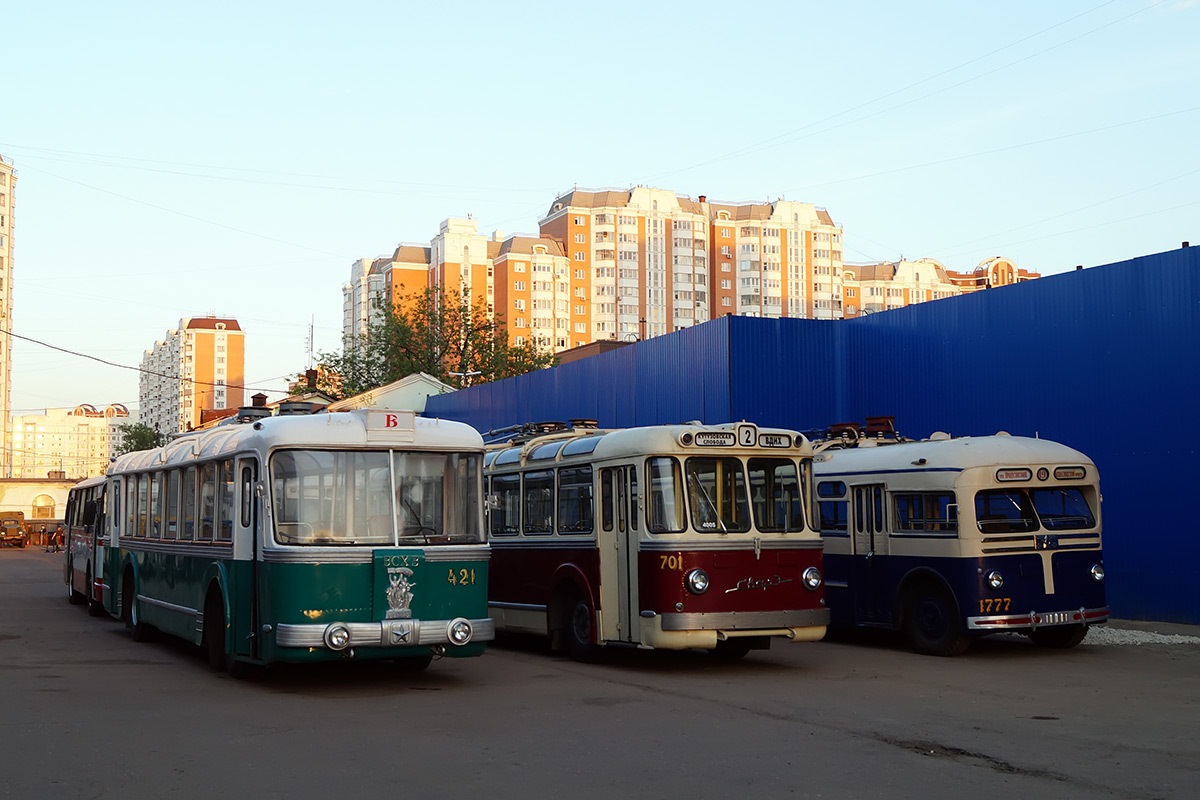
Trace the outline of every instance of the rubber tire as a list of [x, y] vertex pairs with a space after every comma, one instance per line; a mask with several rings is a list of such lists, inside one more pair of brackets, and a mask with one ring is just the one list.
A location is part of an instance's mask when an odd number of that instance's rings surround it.
[[67, 577], [68, 601], [71, 605], [80, 605], [85, 601], [85, 596], [74, 589], [73, 582], [73, 563], [68, 560], [66, 572]]
[[965, 635], [955, 602], [948, 590], [938, 584], [920, 584], [908, 591], [904, 617], [904, 634], [912, 650], [920, 654], [949, 657], [961, 654], [969, 647], [971, 640]]
[[721, 660], [734, 661], [744, 657], [751, 651], [750, 639], [746, 638], [737, 638], [733, 639], [718, 640], [716, 647], [709, 649], [708, 652]]
[[[204, 625], [202, 637], [209, 667], [216, 672], [224, 671], [227, 667], [227, 654], [225, 648], [224, 621], [224, 612], [223, 603], [218, 594], [211, 592], [205, 604], [204, 617]], [[219, 635], [213, 623], [217, 620], [221, 622]]]
[[593, 641], [595, 618], [589, 601], [579, 593], [574, 592], [566, 605], [563, 621], [563, 635], [565, 640], [567, 653], [573, 660], [584, 663], [590, 663], [596, 661], [599, 655], [599, 649]]
[[131, 576], [122, 582], [122, 617], [126, 627], [133, 641], [138, 642], [150, 641], [153, 637], [153, 627], [140, 619], [140, 615], [133, 589], [133, 583]]
[[87, 588], [87, 610], [89, 615], [95, 617], [103, 616], [106, 612], [104, 606], [99, 602], [93, 599], [94, 586], [90, 564], [86, 573]]
[[1088, 633], [1088, 628], [1082, 625], [1070, 625], [1035, 629], [1027, 632], [1026, 634], [1034, 644], [1040, 647], [1052, 649], [1070, 649], [1081, 643]]
[[416, 674], [425, 671], [431, 664], [433, 660], [433, 654], [428, 654], [424, 656], [398, 658], [393, 661], [398, 671], [408, 674]]

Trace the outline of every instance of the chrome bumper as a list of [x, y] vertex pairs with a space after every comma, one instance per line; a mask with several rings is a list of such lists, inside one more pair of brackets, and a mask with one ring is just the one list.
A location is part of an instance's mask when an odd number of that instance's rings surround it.
[[969, 630], [986, 630], [993, 631], [1034, 629], [1044, 627], [1067, 625], [1091, 625], [1106, 622], [1111, 614], [1108, 607], [1090, 609], [1082, 608], [1064, 611], [1032, 612], [1020, 614], [967, 617], [967, 626]]
[[[344, 626], [349, 632], [349, 642], [345, 649], [371, 647], [408, 647], [452, 644], [449, 632], [450, 625], [457, 620], [413, 620], [409, 619], [366, 623], [347, 623], [335, 621], [327, 624], [279, 624], [275, 630], [276, 644], [281, 647], [306, 648], [328, 648], [325, 639], [326, 632], [333, 626]], [[472, 629], [471, 637], [466, 643], [492, 641], [495, 637], [494, 621], [489, 618], [468, 620]]]

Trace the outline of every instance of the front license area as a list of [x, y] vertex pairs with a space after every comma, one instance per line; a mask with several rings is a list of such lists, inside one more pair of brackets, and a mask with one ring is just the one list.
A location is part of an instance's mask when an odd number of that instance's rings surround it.
[[1012, 607], [1012, 599], [1009, 597], [1000, 597], [996, 598], [981, 598], [979, 601], [979, 614], [985, 614], [1004, 613], [1010, 611]]

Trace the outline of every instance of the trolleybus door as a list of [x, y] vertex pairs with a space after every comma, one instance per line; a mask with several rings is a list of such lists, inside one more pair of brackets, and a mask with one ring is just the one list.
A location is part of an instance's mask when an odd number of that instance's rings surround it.
[[851, 586], [855, 604], [856, 622], [871, 622], [879, 620], [877, 581], [882, 578], [883, 565], [878, 557], [886, 554], [887, 547], [884, 518], [884, 488], [882, 484], [851, 486], [850, 521], [853, 549]]
[[234, 631], [234, 652], [255, 657], [259, 655], [258, 632], [259, 557], [261, 545], [259, 541], [258, 474], [256, 458], [238, 457], [234, 467], [235, 504], [233, 511], [234, 544], [233, 579], [230, 594], [230, 613]]
[[[601, 575], [613, 575], [615, 591], [605, 592], [602, 578], [602, 604], [607, 630], [603, 637], [623, 641], [630, 641], [634, 638], [632, 613], [636, 600], [634, 581], [636, 577], [637, 539], [630, 531], [630, 500], [625, 467], [601, 469], [601, 530], [599, 534], [601, 566]], [[615, 568], [615, 575], [606, 569], [606, 560]]]

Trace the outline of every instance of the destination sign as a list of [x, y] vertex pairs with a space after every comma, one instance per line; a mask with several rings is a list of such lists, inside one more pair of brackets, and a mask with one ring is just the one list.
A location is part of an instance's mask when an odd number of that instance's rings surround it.
[[996, 473], [996, 481], [1003, 482], [1027, 481], [1032, 478], [1032, 473], [1030, 469], [1026, 468], [1007, 468], [1003, 469], [998, 469]]
[[697, 446], [720, 447], [732, 446], [736, 444], [736, 438], [734, 433], [721, 431], [723, 432], [699, 432], [695, 434], [695, 443]]
[[758, 439], [758, 446], [765, 448], [786, 448], [791, 446], [791, 438], [789, 435], [770, 433], [760, 433]]
[[1054, 477], [1058, 480], [1076, 480], [1083, 479], [1086, 475], [1086, 468], [1079, 466], [1073, 467], [1057, 467], [1054, 471]]

